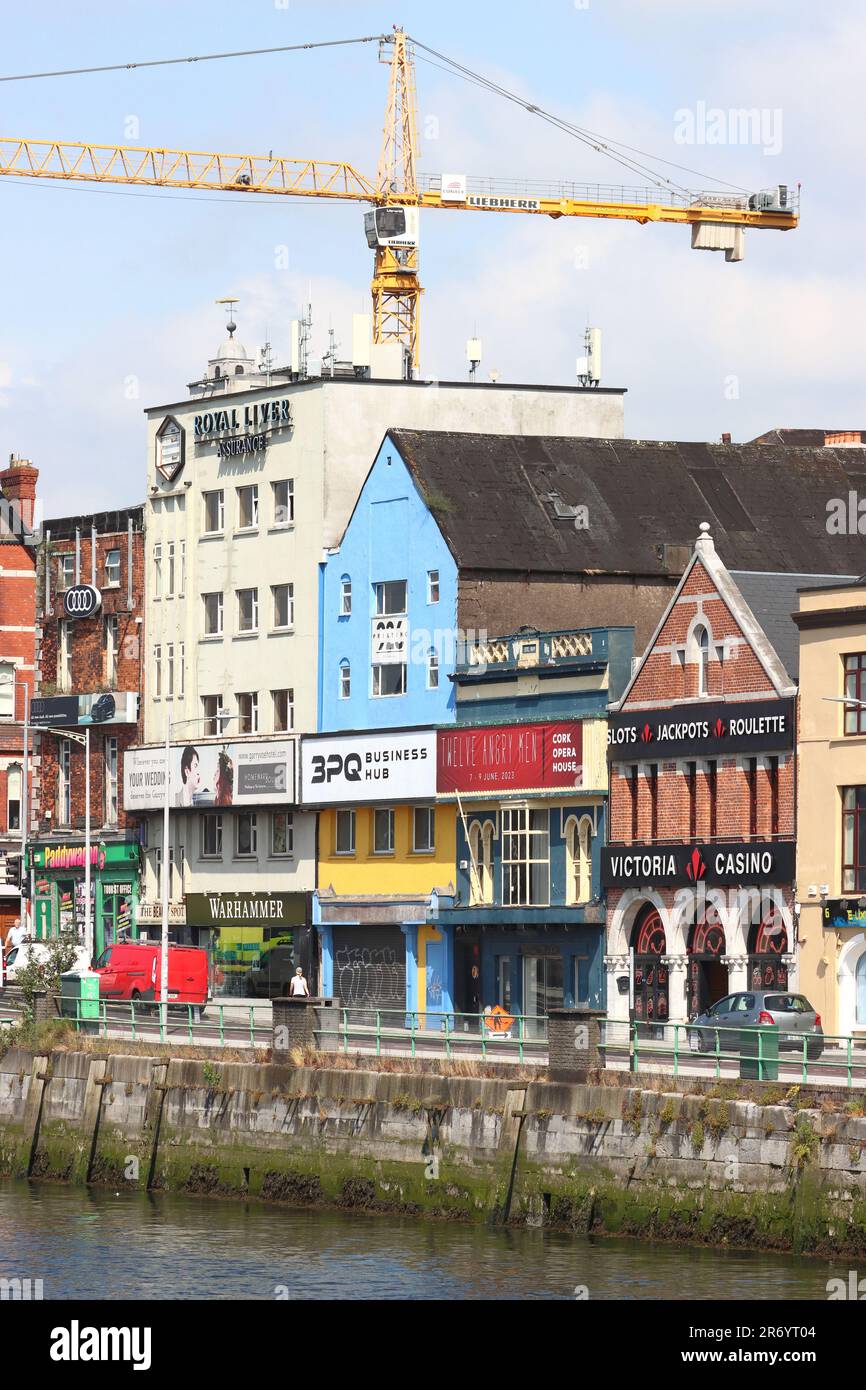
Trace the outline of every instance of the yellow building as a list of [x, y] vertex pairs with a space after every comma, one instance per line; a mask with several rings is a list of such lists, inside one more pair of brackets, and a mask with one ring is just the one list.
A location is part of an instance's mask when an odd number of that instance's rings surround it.
[[866, 1034], [866, 582], [851, 580], [826, 587], [801, 590], [795, 620], [800, 632], [800, 682], [798, 796], [797, 893], [799, 908], [799, 986], [822, 1016], [825, 1034]]

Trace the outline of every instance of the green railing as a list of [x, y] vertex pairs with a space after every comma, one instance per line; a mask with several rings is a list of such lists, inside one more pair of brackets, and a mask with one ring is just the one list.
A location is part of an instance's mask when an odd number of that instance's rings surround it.
[[383, 1055], [383, 1048], [412, 1056], [444, 1052], [448, 1059], [461, 1054], [508, 1060], [547, 1060], [547, 1017], [515, 1014], [499, 1015], [461, 1013], [453, 1011], [413, 1011], [345, 1007], [319, 1011], [319, 1024], [314, 1033], [317, 1046], [324, 1051], [334, 1050], [346, 1053], [354, 1049], [372, 1051], [377, 1058]]
[[694, 1069], [695, 1062], [709, 1061], [716, 1079], [732, 1074], [731, 1068], [723, 1069], [723, 1063], [741, 1064], [745, 1059], [754, 1066], [757, 1080], [777, 1080], [779, 1066], [786, 1067], [785, 1080], [789, 1079], [793, 1064], [803, 1084], [843, 1084], [849, 1088], [866, 1082], [866, 1040], [842, 1035], [786, 1033], [777, 1026], [734, 1027], [687, 1024], [633, 1022], [605, 1020], [602, 1026], [602, 1050], [606, 1063], [627, 1059], [629, 1069], [635, 1072], [670, 1071], [678, 1077], [685, 1061]]
[[256, 1023], [256, 1005], [210, 1003], [203, 1008], [198, 1005], [171, 1003], [166, 1011], [158, 1004], [146, 1004], [122, 1001], [90, 1001], [66, 998], [63, 1002], [70, 1011], [60, 1016], [69, 1018], [76, 1030], [107, 1038], [113, 1035], [129, 1036], [132, 1041], [185, 1042], [224, 1046], [271, 1048], [273, 1033], [270, 1013], [266, 1011], [264, 1022]]

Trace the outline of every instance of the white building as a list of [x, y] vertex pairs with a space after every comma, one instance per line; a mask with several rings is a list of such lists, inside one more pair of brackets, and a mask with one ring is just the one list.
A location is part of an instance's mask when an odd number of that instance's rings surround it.
[[[194, 929], [178, 936], [196, 942], [198, 928], [212, 923], [192, 920], [189, 895], [307, 893], [315, 887], [315, 816], [293, 811], [297, 788], [266, 792], [256, 807], [246, 794], [225, 811], [213, 809], [216, 749], [226, 740], [254, 748], [228, 751], [238, 777], [254, 759], [264, 765], [273, 751], [294, 778], [285, 744], [317, 727], [319, 564], [325, 549], [338, 543], [383, 435], [390, 426], [526, 435], [541, 434], [623, 437], [622, 390], [369, 379], [348, 368], [333, 376], [299, 379], [287, 370], [261, 371], [232, 332], [186, 400], [148, 408], [145, 601], [146, 687], [143, 698], [145, 744], [161, 744], [170, 719], [176, 778], [184, 745], [204, 745], [196, 770], [195, 810], [173, 812], [172, 920]], [[161, 807], [162, 749], [153, 748], [127, 760], [127, 807]], [[158, 814], [149, 817], [142, 918], [158, 920], [161, 821]], [[233, 716], [219, 739], [218, 708]], [[129, 784], [137, 766], [141, 774], [137, 788]], [[173, 780], [172, 800], [184, 792]]]

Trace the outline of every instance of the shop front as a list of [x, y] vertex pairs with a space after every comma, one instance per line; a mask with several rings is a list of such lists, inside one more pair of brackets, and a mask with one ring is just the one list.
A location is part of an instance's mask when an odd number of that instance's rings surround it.
[[179, 943], [199, 946], [210, 950], [213, 964], [213, 993], [216, 998], [266, 998], [285, 997], [297, 966], [301, 967], [312, 994], [317, 993], [318, 975], [314, 935], [311, 923], [311, 894], [307, 892], [243, 892], [188, 893], [185, 900], [185, 923], [175, 929], [174, 934]]
[[[33, 886], [32, 918], [35, 937], [45, 938], [71, 932], [80, 939], [84, 937], [86, 910], [85, 883], [85, 847], [83, 842], [43, 842], [29, 845], [27, 858]], [[137, 908], [140, 884], [138, 843], [133, 841], [113, 842], [97, 841], [90, 848], [90, 901], [95, 957], [114, 942], [137, 939]]]

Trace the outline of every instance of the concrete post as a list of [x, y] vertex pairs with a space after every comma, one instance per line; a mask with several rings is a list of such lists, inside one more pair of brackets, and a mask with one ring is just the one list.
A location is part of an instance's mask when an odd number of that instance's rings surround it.
[[325, 1002], [321, 997], [299, 997], [276, 998], [272, 1001], [273, 1017], [273, 1038], [272, 1047], [274, 1053], [288, 1052], [297, 1047], [315, 1047], [317, 1043], [315, 1032], [317, 1025], [316, 1009], [323, 1006]]
[[549, 1075], [552, 1080], [563, 1081], [584, 1081], [589, 1070], [604, 1066], [601, 1048], [601, 1024], [606, 1016], [603, 1012], [581, 1008], [556, 1008], [548, 1012], [549, 1062]]

